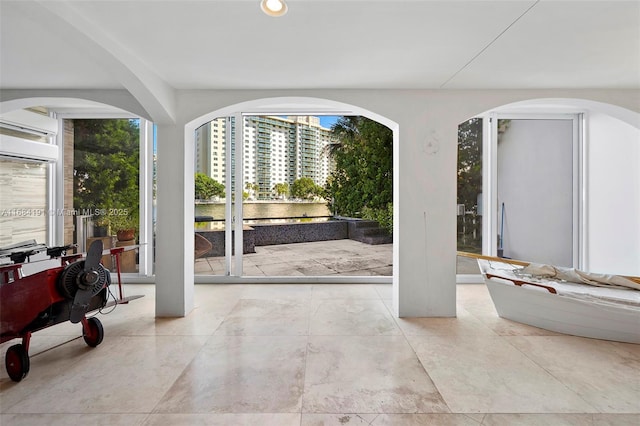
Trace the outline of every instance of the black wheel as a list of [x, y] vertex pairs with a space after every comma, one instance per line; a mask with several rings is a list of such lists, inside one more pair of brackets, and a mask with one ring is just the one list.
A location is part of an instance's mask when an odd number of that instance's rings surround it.
[[28, 375], [30, 367], [30, 360], [27, 352], [22, 344], [17, 344], [12, 346], [7, 350], [5, 360], [6, 369], [9, 376], [14, 382], [19, 382]]
[[91, 347], [95, 347], [99, 345], [102, 341], [104, 336], [104, 332], [103, 327], [101, 323], [98, 318], [92, 317], [88, 319], [88, 329], [83, 328], [83, 338], [87, 345]]

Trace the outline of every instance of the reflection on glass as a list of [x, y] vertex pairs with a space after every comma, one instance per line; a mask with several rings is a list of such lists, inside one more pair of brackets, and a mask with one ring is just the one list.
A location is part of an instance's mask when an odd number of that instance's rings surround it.
[[324, 229], [331, 215], [322, 191], [332, 170], [329, 146], [335, 139], [330, 127], [324, 127], [317, 116], [248, 116], [245, 121], [243, 146], [245, 194], [243, 216], [245, 238], [244, 273], [248, 276], [319, 276], [336, 274], [337, 263], [331, 254], [339, 251], [340, 240], [323, 241]]

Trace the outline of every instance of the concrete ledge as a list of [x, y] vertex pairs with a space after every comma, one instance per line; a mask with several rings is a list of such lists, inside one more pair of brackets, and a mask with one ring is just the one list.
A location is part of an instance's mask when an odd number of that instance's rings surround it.
[[348, 239], [348, 226], [346, 221], [334, 221], [330, 220], [325, 222], [297, 223], [276, 224], [252, 225], [255, 232], [255, 245], [260, 246], [295, 243], [344, 239]]
[[[348, 225], [347, 221], [328, 221], [324, 222], [269, 224], [257, 224], [243, 227], [243, 254], [255, 253], [255, 246], [262, 246], [343, 239], [349, 238]], [[225, 255], [225, 235], [224, 230], [197, 230], [196, 233], [204, 237], [212, 244], [213, 248], [201, 257], [216, 257]], [[233, 242], [236, 234], [232, 233]]]
[[[212, 245], [212, 249], [200, 257], [217, 257], [225, 255], [225, 234], [224, 230], [207, 230], [201, 231], [199, 230], [194, 232], [200, 235], [207, 239]], [[254, 228], [247, 226], [243, 226], [243, 254], [251, 253], [255, 253], [255, 249]], [[232, 252], [235, 252], [235, 232], [232, 232]]]
[[[369, 244], [384, 244], [392, 242], [392, 236], [379, 228], [377, 222], [357, 219], [346, 219], [344, 220], [332, 220], [320, 222], [269, 224], [255, 224], [243, 227], [244, 240], [243, 247], [243, 253], [255, 253], [255, 246], [262, 246], [345, 239], [351, 239]], [[225, 237], [224, 230], [196, 230], [195, 232], [208, 240], [214, 247], [202, 257], [225, 256]], [[235, 238], [234, 233], [231, 240]]]
[[350, 219], [348, 222], [348, 238], [357, 241], [371, 245], [388, 244], [393, 242], [393, 236], [379, 226], [378, 222], [370, 220], [354, 219]]

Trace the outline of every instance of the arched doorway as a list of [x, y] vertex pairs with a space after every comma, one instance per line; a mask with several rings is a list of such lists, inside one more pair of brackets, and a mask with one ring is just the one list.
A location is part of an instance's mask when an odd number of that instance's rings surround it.
[[[0, 104], [1, 114], [33, 114], [51, 122], [55, 130], [43, 133], [39, 145], [51, 149], [57, 154], [47, 159], [21, 157], [19, 153], [5, 157], [14, 162], [24, 159], [44, 169], [42, 197], [47, 197], [38, 205], [42, 205], [40, 218], [44, 221], [41, 225], [46, 230], [38, 235], [37, 241], [51, 246], [58, 245], [75, 244], [78, 251], [84, 251], [95, 237], [92, 222], [100, 216], [103, 220], [110, 212], [127, 213], [128, 224], [136, 229], [136, 241], [140, 248], [130, 251], [124, 276], [126, 280], [149, 281], [153, 273], [153, 202], [152, 198], [153, 152], [153, 123], [137, 113], [132, 113], [128, 109], [135, 111], [137, 107], [127, 104], [125, 96], [113, 105], [89, 99], [70, 97], [32, 97], [6, 100]], [[104, 200], [104, 205], [98, 207], [92, 203], [83, 204], [76, 199], [78, 178], [76, 174], [79, 145], [74, 143], [74, 123], [80, 120], [86, 123], [98, 121], [113, 124], [118, 122], [129, 130], [130, 143], [128, 156], [118, 171], [127, 170], [128, 182], [119, 188], [120, 193], [127, 194], [131, 205], [114, 206], [112, 197], [100, 192], [114, 192], [101, 183], [96, 183], [96, 197]], [[99, 159], [95, 169], [103, 171], [104, 180], [112, 181], [114, 164], [107, 162], [102, 165]], [[112, 139], [112, 148], [122, 154], [121, 139]], [[115, 247], [116, 239], [107, 234], [104, 239], [111, 241], [105, 247]], [[29, 141], [22, 138], [18, 131], [18, 146], [28, 146]], [[26, 234], [15, 237], [24, 239], [33, 238]], [[110, 268], [111, 260], [105, 257], [104, 261]], [[115, 214], [109, 216], [115, 224]], [[33, 120], [25, 116], [27, 123]], [[117, 231], [114, 224], [113, 235]], [[123, 220], [124, 215], [117, 217]], [[41, 132], [36, 128], [36, 134]]]
[[[211, 112], [189, 122], [185, 127], [185, 149], [189, 151], [194, 149], [194, 136], [198, 128], [221, 117], [230, 117], [229, 124], [232, 120], [236, 123], [243, 122], [245, 117], [320, 116], [335, 116], [339, 115], [362, 116], [382, 124], [393, 131], [393, 143], [397, 146], [398, 134], [398, 124], [377, 114], [359, 107], [338, 102], [315, 98], [287, 97], [270, 98], [240, 103]], [[242, 236], [244, 231], [242, 221], [235, 221], [232, 226], [233, 217], [242, 217], [242, 211], [235, 208], [242, 209], [242, 203], [235, 203], [234, 210], [228, 204], [225, 216], [226, 228], [227, 232], [225, 245], [226, 255], [226, 271], [233, 270], [242, 271], [242, 256], [236, 256], [231, 266], [231, 251], [239, 253], [243, 250], [243, 239], [234, 237], [235, 243], [231, 243], [231, 233]], [[286, 277], [278, 276], [276, 282], [346, 282], [390, 282], [389, 277], [332, 277], [328, 276], [320, 277]], [[271, 277], [244, 276], [241, 272], [214, 277], [208, 276], [197, 276], [195, 282], [274, 282]], [[231, 163], [230, 150], [227, 154], [226, 169], [228, 173], [232, 169], [238, 171], [236, 179], [242, 180], [242, 155], [237, 155], [237, 150], [234, 159], [235, 163]], [[226, 194], [225, 200], [240, 199], [244, 189], [244, 185], [237, 185], [234, 192]], [[187, 169], [185, 173], [185, 187], [191, 184], [195, 170]], [[231, 182], [233, 177], [229, 174], [226, 181]], [[394, 250], [397, 245], [397, 239], [395, 239]], [[184, 220], [189, 220], [189, 213]]]
[[[473, 122], [481, 125], [476, 130], [476, 140], [466, 144], [481, 153], [481, 181], [476, 176], [475, 191], [479, 202], [469, 212], [472, 218], [465, 223], [482, 222], [482, 254], [495, 255], [500, 248], [500, 241], [508, 231], [501, 224], [510, 222], [502, 214], [509, 209], [496, 200], [500, 178], [498, 170], [499, 156], [498, 137], [508, 132], [512, 149], [516, 144], [525, 145], [521, 137], [513, 138], [519, 128], [530, 128], [529, 136], [546, 132], [562, 119], [574, 120], [568, 126], [575, 139], [572, 154], [570, 141], [566, 160], [558, 167], [573, 174], [573, 189], [570, 175], [567, 182], [574, 201], [567, 200], [569, 220], [574, 222], [564, 231], [574, 244], [574, 259], [570, 266], [600, 272], [637, 275], [640, 255], [640, 227], [636, 219], [640, 213], [639, 185], [640, 177], [635, 166], [640, 154], [640, 114], [614, 105], [580, 99], [535, 99], [500, 106], [477, 116], [463, 125], [466, 129]], [[458, 268], [459, 282], [478, 280], [467, 274], [475, 272], [463, 266]], [[552, 150], [533, 147], [530, 140], [529, 147], [549, 161]], [[525, 196], [528, 186], [539, 186], [537, 182], [521, 188], [520, 193]], [[560, 194], [552, 184], [551, 198]], [[547, 174], [551, 173], [543, 163], [539, 168]], [[459, 224], [458, 238], [460, 249], [461, 232]], [[463, 240], [472, 241], [472, 235], [467, 235]], [[502, 155], [503, 162], [512, 160]], [[503, 181], [502, 188], [510, 186]], [[509, 130], [511, 123], [516, 127]], [[539, 130], [531, 129], [534, 124]], [[468, 228], [476, 232], [480, 229]], [[562, 202], [563, 196], [556, 201]]]

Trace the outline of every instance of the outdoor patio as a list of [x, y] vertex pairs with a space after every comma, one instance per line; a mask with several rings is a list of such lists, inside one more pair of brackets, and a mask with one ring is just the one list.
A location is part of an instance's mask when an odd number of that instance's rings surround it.
[[[362, 276], [392, 276], [392, 244], [370, 245], [347, 239], [255, 247], [255, 253], [245, 254], [243, 259], [245, 276], [316, 276], [339, 275]], [[224, 257], [199, 258], [195, 262], [195, 275], [224, 275], [225, 269]]]
[[[245, 276], [333, 276], [337, 275], [348, 276], [392, 276], [392, 256], [393, 244], [370, 245], [348, 239], [255, 247], [255, 253], [245, 254], [243, 259]], [[224, 257], [208, 257], [195, 260], [195, 275], [225, 275], [225, 264]], [[479, 274], [475, 260], [457, 257], [457, 272], [464, 274]]]

